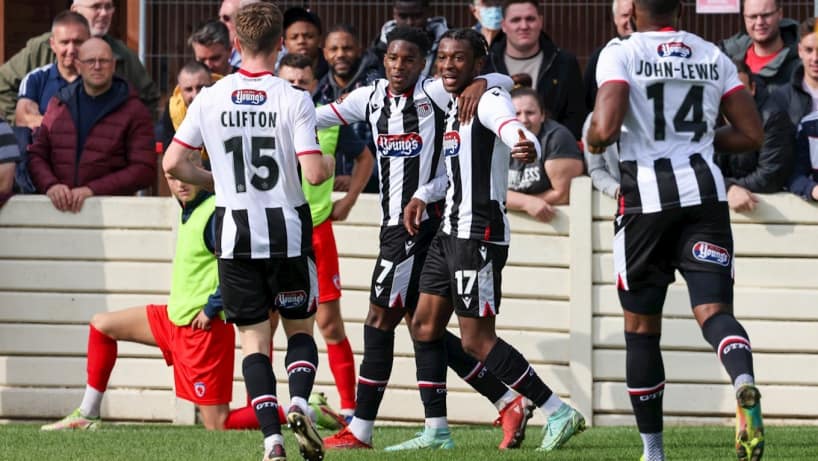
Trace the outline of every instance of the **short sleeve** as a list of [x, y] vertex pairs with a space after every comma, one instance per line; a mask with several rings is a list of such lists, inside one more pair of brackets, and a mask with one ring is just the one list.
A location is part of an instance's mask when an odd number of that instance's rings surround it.
[[719, 53], [719, 66], [724, 72], [724, 77], [722, 81], [724, 82], [724, 87], [722, 90], [722, 98], [725, 98], [734, 92], [744, 88], [743, 83], [739, 80], [736, 65], [723, 53]]
[[422, 86], [424, 91], [431, 100], [438, 108], [445, 109], [451, 100], [451, 94], [446, 91], [443, 85], [442, 78], [436, 79], [428, 79], [424, 80]]
[[315, 108], [307, 92], [303, 91], [297, 91], [300, 96], [295, 105], [293, 115], [293, 143], [296, 155], [300, 155], [321, 153], [320, 147], [318, 143], [316, 127], [316, 115]]
[[182, 122], [176, 131], [173, 140], [187, 148], [196, 150], [202, 147], [203, 139], [201, 125], [201, 114], [203, 101], [209, 100], [209, 94], [210, 88], [203, 88], [199, 96], [195, 98], [188, 108], [185, 116]]
[[18, 95], [19, 98], [24, 98], [39, 102], [40, 98], [40, 90], [42, 87], [42, 77], [46, 74], [39, 69], [35, 69], [27, 74], [23, 79], [20, 84]]
[[583, 156], [572, 133], [565, 127], [557, 122], [551, 121], [555, 126], [552, 134], [547, 141], [547, 145], [543, 146], [543, 155], [546, 160], [565, 158], [573, 159], [584, 160]]
[[322, 106], [317, 113], [317, 125], [320, 129], [341, 124], [348, 125], [357, 122], [365, 121], [366, 117], [366, 110], [370, 96], [374, 88], [374, 84], [369, 86], [357, 88], [346, 96], [341, 102], [333, 102], [325, 106]]
[[605, 83], [614, 82], [629, 83], [628, 60], [628, 54], [626, 49], [621, 40], [614, 39], [602, 50], [597, 65], [596, 72], [597, 86], [602, 87]]

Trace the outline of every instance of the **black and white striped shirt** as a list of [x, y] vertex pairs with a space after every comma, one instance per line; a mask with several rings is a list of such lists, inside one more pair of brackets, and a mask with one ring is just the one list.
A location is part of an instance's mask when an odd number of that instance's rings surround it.
[[491, 88], [481, 97], [475, 118], [470, 123], [462, 124], [458, 121], [458, 109], [456, 97], [452, 96], [447, 107], [443, 145], [447, 175], [446, 202], [442, 232], [463, 239], [475, 239], [505, 245], [511, 240], [506, 211], [506, 201], [510, 152], [519, 139], [518, 130], [522, 130], [528, 140], [535, 144], [539, 158], [541, 154], [538, 138], [526, 129], [515, 117], [515, 110], [508, 92], [500, 88]]
[[314, 106], [307, 92], [294, 88], [287, 82], [268, 73], [250, 73], [241, 69], [203, 90], [190, 107], [173, 140], [193, 150], [204, 144], [209, 152], [216, 192], [216, 254], [223, 259], [244, 259], [291, 258], [312, 251], [312, 222], [309, 207], [304, 197], [298, 172], [297, 156], [321, 154], [316, 135]]
[[598, 86], [613, 82], [627, 83], [629, 87], [629, 104], [619, 142], [621, 182], [618, 214], [652, 213], [667, 209], [727, 200], [723, 176], [713, 161], [713, 141], [721, 100], [733, 92], [743, 88], [734, 65], [716, 46], [693, 34], [668, 28], [653, 32], [635, 33], [625, 40], [612, 40], [601, 53], [597, 69]]
[[[414, 87], [403, 94], [391, 94], [387, 79], [379, 79], [368, 86], [354, 90], [342, 101], [319, 107], [317, 111], [317, 124], [319, 128], [362, 121], [369, 122], [375, 144], [379, 171], [380, 197], [383, 226], [402, 225], [403, 209], [418, 191], [424, 197], [432, 192], [426, 190], [436, 177], [445, 178], [445, 167], [442, 161], [443, 128], [445, 111], [451, 97], [444, 89], [441, 81], [421, 78]], [[509, 77], [499, 74], [484, 75], [488, 85], [510, 88], [512, 82]], [[428, 213], [434, 207], [427, 207]], [[423, 219], [427, 219], [429, 215], [424, 214]]]

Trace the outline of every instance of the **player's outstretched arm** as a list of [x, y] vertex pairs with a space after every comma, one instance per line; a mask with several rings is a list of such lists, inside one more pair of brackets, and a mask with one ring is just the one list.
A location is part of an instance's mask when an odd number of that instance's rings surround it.
[[763, 144], [764, 138], [763, 126], [753, 98], [748, 91], [742, 88], [729, 94], [722, 99], [721, 110], [729, 122], [729, 124], [716, 130], [714, 142], [714, 147], [718, 152], [737, 153], [759, 150]]
[[603, 153], [607, 147], [615, 142], [619, 137], [621, 128], [629, 103], [629, 87], [626, 82], [610, 81], [603, 84], [598, 90], [594, 111], [591, 120], [591, 124], [586, 137], [588, 153], [597, 154]]
[[166, 151], [164, 156], [162, 165], [165, 171], [181, 181], [201, 186], [212, 191], [214, 187], [212, 174], [208, 171], [201, 167], [196, 165], [192, 159], [200, 153], [198, 149], [194, 149], [189, 146], [182, 145], [179, 141], [174, 139]]

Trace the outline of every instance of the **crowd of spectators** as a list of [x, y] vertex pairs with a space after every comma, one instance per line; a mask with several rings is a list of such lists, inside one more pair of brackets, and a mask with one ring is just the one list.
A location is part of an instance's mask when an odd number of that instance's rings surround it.
[[[55, 16], [50, 31], [29, 40], [25, 47], [0, 66], [0, 113], [7, 123], [0, 124], [0, 196], [4, 202], [13, 193], [47, 193], [58, 210], [79, 212], [84, 198], [93, 195], [129, 195], [151, 188], [157, 176], [155, 152], [168, 146], [189, 104], [201, 88], [240, 68], [241, 58], [232, 45], [236, 37], [233, 18], [240, 5], [261, 0], [223, 0], [218, 17], [201, 25], [189, 36], [188, 45], [195, 61], [184, 64], [162, 110], [157, 110], [160, 91], [134, 53], [108, 32], [116, 9], [112, 0], [74, 0], [70, 9]], [[514, 96], [518, 117], [540, 136], [544, 156], [532, 166], [512, 165], [508, 206], [546, 222], [553, 218], [555, 205], [568, 204], [571, 178], [588, 174], [595, 188], [617, 199], [619, 187], [618, 154], [614, 143], [603, 156], [583, 152], [583, 124], [590, 116], [595, 101], [597, 60], [604, 42], [591, 54], [583, 73], [569, 43], [556, 43], [545, 29], [542, 8], [537, 0], [467, 0], [464, 4], [490, 48], [482, 73], [497, 72], [511, 75], [519, 87]], [[782, 2], [774, 0], [742, 0], [741, 13], [745, 28], [719, 42], [720, 48], [734, 60], [743, 81], [754, 96], [764, 123], [765, 140], [761, 150], [737, 155], [716, 153], [713, 161], [721, 168], [728, 188], [728, 203], [734, 212], [752, 212], [760, 194], [789, 191], [809, 201], [818, 201], [818, 111], [818, 40], [814, 19], [786, 18]], [[399, 25], [422, 29], [435, 44], [426, 56], [425, 74], [435, 77], [436, 42], [450, 26], [445, 17], [431, 16], [429, 0], [395, 0], [392, 5], [392, 15], [368, 47], [354, 27], [346, 24], [327, 25], [311, 10], [296, 6], [284, 11], [282, 60], [287, 54], [307, 57], [288, 61], [297, 67], [309, 62], [308, 89], [316, 105], [325, 105], [382, 76], [387, 33]], [[378, 191], [374, 144], [366, 124], [352, 124], [335, 132], [336, 164], [335, 190], [348, 191], [354, 174], [375, 166], [362, 192]], [[610, 13], [617, 34], [611, 40], [622, 40], [633, 32], [632, 0], [612, 0]]]

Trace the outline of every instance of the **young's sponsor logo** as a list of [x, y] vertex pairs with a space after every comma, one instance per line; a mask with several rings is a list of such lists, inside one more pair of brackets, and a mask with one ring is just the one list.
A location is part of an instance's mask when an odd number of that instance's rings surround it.
[[377, 139], [376, 145], [380, 154], [386, 157], [414, 157], [419, 155], [423, 145], [423, 141], [420, 135], [415, 132], [410, 133], [394, 134], [380, 134]]
[[264, 104], [267, 99], [267, 93], [261, 90], [251, 89], [237, 89], [232, 92], [231, 99], [234, 104], [241, 105], [247, 105], [258, 106]]
[[443, 151], [445, 156], [455, 156], [459, 154], [461, 140], [458, 131], [449, 131], [444, 134], [442, 146], [443, 146]]
[[662, 43], [657, 46], [657, 52], [660, 57], [678, 57], [687, 59], [692, 56], [692, 50], [689, 46], [682, 42], [668, 42], [666, 43]]
[[281, 292], [275, 298], [274, 302], [277, 307], [285, 309], [298, 307], [302, 305], [306, 302], [307, 296], [306, 292], [302, 290], [297, 291]]
[[695, 243], [692, 249], [692, 254], [694, 258], [700, 261], [715, 264], [726, 267], [729, 266], [731, 257], [730, 253], [724, 248], [704, 241], [700, 241]]

